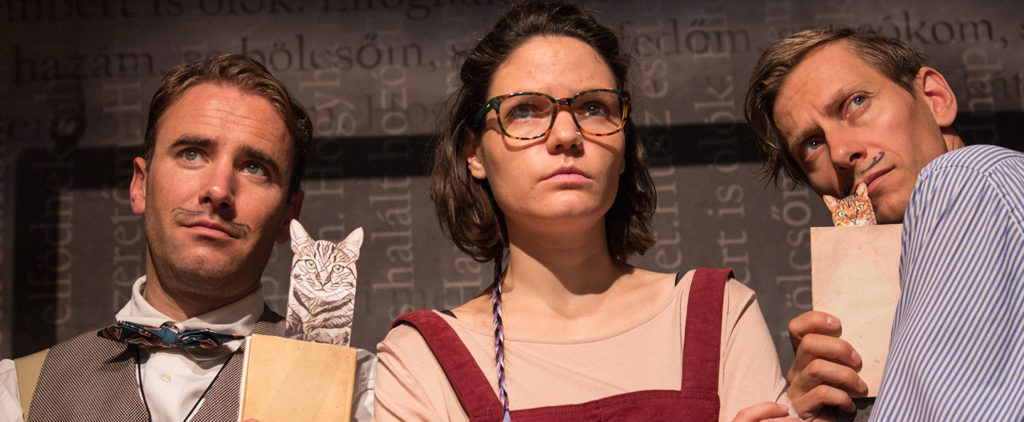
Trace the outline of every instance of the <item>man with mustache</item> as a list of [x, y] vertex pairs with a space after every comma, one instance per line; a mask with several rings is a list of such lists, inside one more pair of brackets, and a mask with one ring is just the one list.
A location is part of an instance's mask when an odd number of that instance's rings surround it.
[[312, 134], [311, 123], [304, 109], [262, 65], [241, 55], [223, 55], [169, 70], [152, 99], [145, 136], [146, 156], [135, 158], [130, 193], [132, 211], [143, 216], [147, 240], [146, 271], [133, 286], [131, 300], [115, 316], [122, 325], [84, 334], [55, 346], [46, 354], [30, 409], [31, 420], [89, 420], [220, 421], [237, 419], [243, 338], [250, 333], [283, 335], [283, 319], [264, 305], [260, 279], [275, 242], [285, 242], [289, 239], [288, 223], [300, 213], [303, 197], [300, 187]]
[[[1024, 154], [991, 145], [966, 146], [952, 126], [957, 112], [956, 98], [941, 73], [921, 64], [922, 57], [900, 41], [850, 27], [802, 31], [769, 47], [758, 62], [746, 95], [746, 116], [754, 130], [765, 161], [765, 175], [775, 180], [783, 170], [793, 181], [810, 185], [818, 194], [844, 197], [860, 183], [866, 183], [879, 223], [903, 223], [900, 275], [902, 290], [880, 394], [871, 411], [871, 420], [1021, 420], [1024, 416], [1024, 341], [1019, 340], [1024, 312]], [[809, 311], [791, 321], [789, 328], [796, 355], [788, 376], [788, 392], [801, 417], [828, 419], [833, 406], [848, 412], [856, 409], [852, 398], [864, 395], [868, 389], [857, 374], [862, 359], [848, 343], [838, 338], [842, 322], [825, 312]]]

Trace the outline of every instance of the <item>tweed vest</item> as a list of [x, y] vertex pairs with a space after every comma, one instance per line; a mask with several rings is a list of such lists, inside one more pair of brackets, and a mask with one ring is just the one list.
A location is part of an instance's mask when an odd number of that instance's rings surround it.
[[[101, 338], [91, 331], [55, 345], [48, 354], [42, 368], [29, 413], [29, 422], [50, 421], [148, 421], [148, 412], [139, 395], [136, 370], [136, 347]], [[244, 344], [235, 353], [208, 391], [203, 404], [192, 418], [193, 422], [237, 420], [240, 382], [243, 365]], [[266, 307], [252, 333], [283, 336], [284, 324], [282, 317]]]

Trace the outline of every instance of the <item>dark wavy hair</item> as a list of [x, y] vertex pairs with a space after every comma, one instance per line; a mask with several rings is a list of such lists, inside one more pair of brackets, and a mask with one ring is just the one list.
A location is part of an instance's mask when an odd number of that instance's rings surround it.
[[771, 45], [761, 56], [751, 77], [745, 100], [745, 116], [756, 136], [756, 143], [762, 155], [763, 161], [762, 176], [778, 185], [778, 176], [783, 171], [796, 183], [807, 183], [807, 177], [794, 159], [787, 151], [786, 146], [773, 117], [774, 104], [780, 90], [791, 72], [815, 49], [830, 43], [842, 41], [848, 44], [860, 59], [912, 94], [914, 94], [914, 82], [923, 62], [923, 57], [900, 40], [883, 36], [871, 30], [841, 26], [802, 31]]
[[165, 74], [158, 89], [151, 100], [145, 135], [145, 159], [148, 167], [154, 153], [156, 133], [159, 128], [160, 119], [167, 110], [191, 88], [202, 83], [224, 84], [236, 87], [245, 92], [259, 96], [269, 101], [282, 119], [291, 137], [293, 148], [292, 170], [289, 179], [288, 199], [299, 192], [307, 161], [312, 135], [312, 125], [307, 113], [301, 105], [275, 77], [260, 63], [248, 57], [237, 54], [224, 54], [193, 63], [175, 66]]
[[[499, 267], [508, 241], [504, 219], [487, 182], [473, 178], [466, 165], [466, 148], [482, 135], [482, 125], [473, 124], [474, 115], [484, 104], [494, 74], [515, 49], [536, 36], [564, 36], [580, 40], [593, 48], [610, 68], [619, 89], [627, 89], [631, 59], [622, 48], [615, 33], [573, 4], [559, 1], [527, 1], [514, 4], [499, 22], [471, 49], [460, 57], [459, 86], [449, 99], [441, 134], [434, 148], [431, 193], [442, 229], [459, 248], [480, 262], [495, 260]], [[656, 191], [648, 171], [646, 153], [632, 120], [628, 118], [623, 130], [625, 138], [625, 170], [620, 177], [616, 197], [605, 217], [608, 250], [615, 261], [625, 263], [630, 254], [645, 252], [654, 242], [650, 224], [656, 203]]]

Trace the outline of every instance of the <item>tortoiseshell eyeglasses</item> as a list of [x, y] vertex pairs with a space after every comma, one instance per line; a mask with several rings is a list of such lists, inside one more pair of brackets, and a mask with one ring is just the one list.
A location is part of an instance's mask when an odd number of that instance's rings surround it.
[[624, 127], [628, 114], [630, 97], [626, 91], [615, 89], [593, 89], [580, 92], [568, 98], [555, 98], [547, 94], [535, 92], [520, 92], [497, 96], [491, 99], [476, 113], [473, 122], [477, 123], [492, 109], [497, 113], [499, 126], [505, 136], [519, 140], [531, 140], [547, 136], [552, 128], [559, 108], [564, 106], [568, 108], [575, 124], [581, 133], [597, 136], [605, 136], [617, 133]]

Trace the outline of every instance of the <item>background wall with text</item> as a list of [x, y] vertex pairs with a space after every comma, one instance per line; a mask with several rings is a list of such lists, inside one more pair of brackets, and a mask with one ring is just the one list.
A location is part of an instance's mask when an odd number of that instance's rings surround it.
[[[429, 198], [425, 153], [436, 129], [434, 120], [453, 84], [452, 55], [470, 46], [503, 13], [504, 1], [485, 0], [0, 0], [0, 167], [0, 356], [21, 356], [107, 323], [128, 298], [130, 285], [144, 270], [145, 238], [140, 217], [130, 213], [127, 191], [133, 158], [140, 154], [148, 102], [165, 69], [226, 51], [247, 54], [266, 64], [308, 108], [315, 122], [314, 156], [306, 176], [303, 221], [313, 237], [339, 240], [357, 226], [367, 230], [361, 256], [353, 345], [373, 349], [396, 315], [420, 308], [450, 309], [477, 294], [491, 282], [491, 267], [468, 259], [441, 235]], [[670, 273], [700, 266], [732, 267], [738, 279], [756, 291], [785, 368], [792, 358], [785, 327], [790, 318], [810, 308], [809, 226], [831, 224], [822, 202], [808, 188], [774, 189], [756, 177], [760, 165], [747, 127], [743, 124], [742, 99], [754, 63], [765, 46], [798, 30], [834, 24], [866, 26], [901, 39], [928, 56], [928, 63], [943, 72], [959, 97], [958, 131], [970, 142], [999, 144], [1024, 150], [1024, 4], [1017, 0], [928, 2], [919, 0], [867, 1], [780, 0], [756, 2], [640, 0], [630, 1], [595, 0], [582, 2], [619, 33], [636, 60], [633, 115], [649, 147], [659, 196], [656, 221], [657, 244], [634, 264]], [[280, 244], [263, 275], [264, 294], [275, 309], [283, 312], [292, 251]]]

